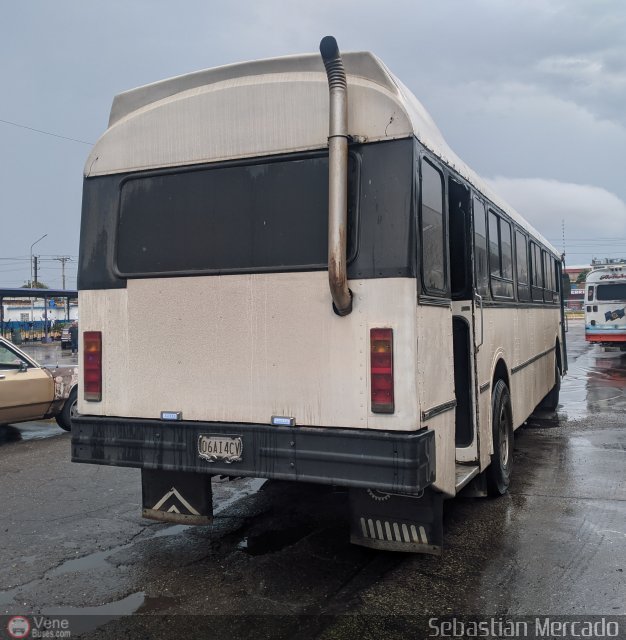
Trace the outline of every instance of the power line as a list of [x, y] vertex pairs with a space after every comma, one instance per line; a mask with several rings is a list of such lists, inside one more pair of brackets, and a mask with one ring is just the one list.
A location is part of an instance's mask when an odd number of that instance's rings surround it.
[[0, 119], [0, 122], [20, 128], [40, 133], [46, 135], [79, 143], [91, 146], [93, 146], [94, 143], [81, 140], [65, 136], [42, 130], [31, 127], [10, 121], [2, 119]]
[[[568, 238], [568, 241], [574, 241], [597, 242], [612, 242], [621, 241], [626, 242], [626, 238], [622, 237], [606, 237], [608, 238], [600, 237], [595, 238]], [[558, 239], [552, 238], [551, 241], [555, 241]]]
[[13, 273], [22, 272], [25, 270], [22, 268], [0, 268], [0, 273]]

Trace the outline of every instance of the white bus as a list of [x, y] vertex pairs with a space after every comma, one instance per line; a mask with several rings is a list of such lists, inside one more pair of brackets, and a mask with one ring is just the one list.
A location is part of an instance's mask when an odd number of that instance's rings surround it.
[[220, 474], [328, 484], [348, 488], [352, 542], [383, 549], [440, 553], [442, 541], [442, 502], [468, 486], [475, 495], [501, 494], [507, 491], [512, 469], [513, 433], [540, 403], [556, 408], [561, 375], [566, 368], [559, 257], [554, 248], [451, 151], [422, 105], [376, 56], [366, 52], [340, 54], [334, 39], [327, 36], [320, 45], [321, 55], [302, 55], [230, 65], [165, 80], [118, 95], [113, 102], [109, 125], [86, 161], [80, 247], [79, 292], [83, 362], [78, 416], [72, 426], [73, 461], [142, 468], [144, 516], [172, 522], [209, 523], [212, 515], [211, 476]]
[[585, 336], [587, 341], [608, 348], [618, 347], [622, 350], [626, 350], [626, 264], [607, 264], [593, 269], [586, 275], [585, 292]]

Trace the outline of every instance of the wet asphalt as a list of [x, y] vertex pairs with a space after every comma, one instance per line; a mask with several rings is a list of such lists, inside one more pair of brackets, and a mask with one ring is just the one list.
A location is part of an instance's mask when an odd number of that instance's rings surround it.
[[[573, 320], [568, 334], [569, 372], [562, 385], [558, 416], [536, 416], [516, 432], [513, 482], [509, 494], [497, 499], [457, 498], [446, 503], [444, 517], [444, 553], [442, 557], [377, 552], [349, 544], [346, 494], [326, 488], [249, 480], [213, 480], [215, 521], [211, 528], [168, 525], [141, 519], [140, 471], [69, 463], [69, 436], [49, 421], [0, 428], [0, 486], [4, 500], [0, 525], [0, 614], [78, 615], [75, 628], [92, 638], [355, 638], [418, 637], [413, 616], [480, 615], [564, 615], [613, 616], [626, 614], [626, 457], [626, 355], [585, 344], [582, 321]], [[55, 346], [30, 347], [40, 362], [72, 364], [72, 358]]]

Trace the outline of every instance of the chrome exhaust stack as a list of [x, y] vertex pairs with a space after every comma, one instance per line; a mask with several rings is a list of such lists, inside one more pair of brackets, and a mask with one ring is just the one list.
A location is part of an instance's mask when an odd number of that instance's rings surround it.
[[330, 103], [329, 114], [329, 190], [328, 233], [328, 258], [329, 284], [335, 312], [342, 317], [352, 312], [352, 294], [347, 283], [347, 223], [348, 137], [347, 108], [347, 81], [342, 59], [335, 38], [327, 35], [320, 41], [320, 51], [328, 78]]

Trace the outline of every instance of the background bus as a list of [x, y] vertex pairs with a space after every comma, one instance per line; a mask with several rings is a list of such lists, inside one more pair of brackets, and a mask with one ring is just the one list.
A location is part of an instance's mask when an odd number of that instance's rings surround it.
[[606, 347], [618, 347], [622, 350], [626, 350], [626, 265], [615, 264], [595, 268], [586, 276], [585, 291], [585, 337], [588, 342], [596, 343]]
[[[237, 64], [158, 82], [115, 97], [108, 128], [86, 162], [78, 278], [81, 312], [82, 392], [72, 438], [73, 461], [141, 467], [144, 516], [170, 521], [203, 524], [212, 521], [211, 476], [219, 474], [330, 484], [349, 488], [352, 541], [377, 548], [438, 553], [442, 543], [442, 501], [467, 487], [474, 495], [501, 494], [507, 491], [512, 471], [513, 433], [539, 404], [556, 408], [560, 377], [566, 369], [559, 258], [552, 246], [451, 151], [422, 105], [374, 55], [365, 52], [340, 55], [333, 37], [321, 42], [320, 53]], [[143, 319], [157, 298], [170, 302], [146, 330]]]

